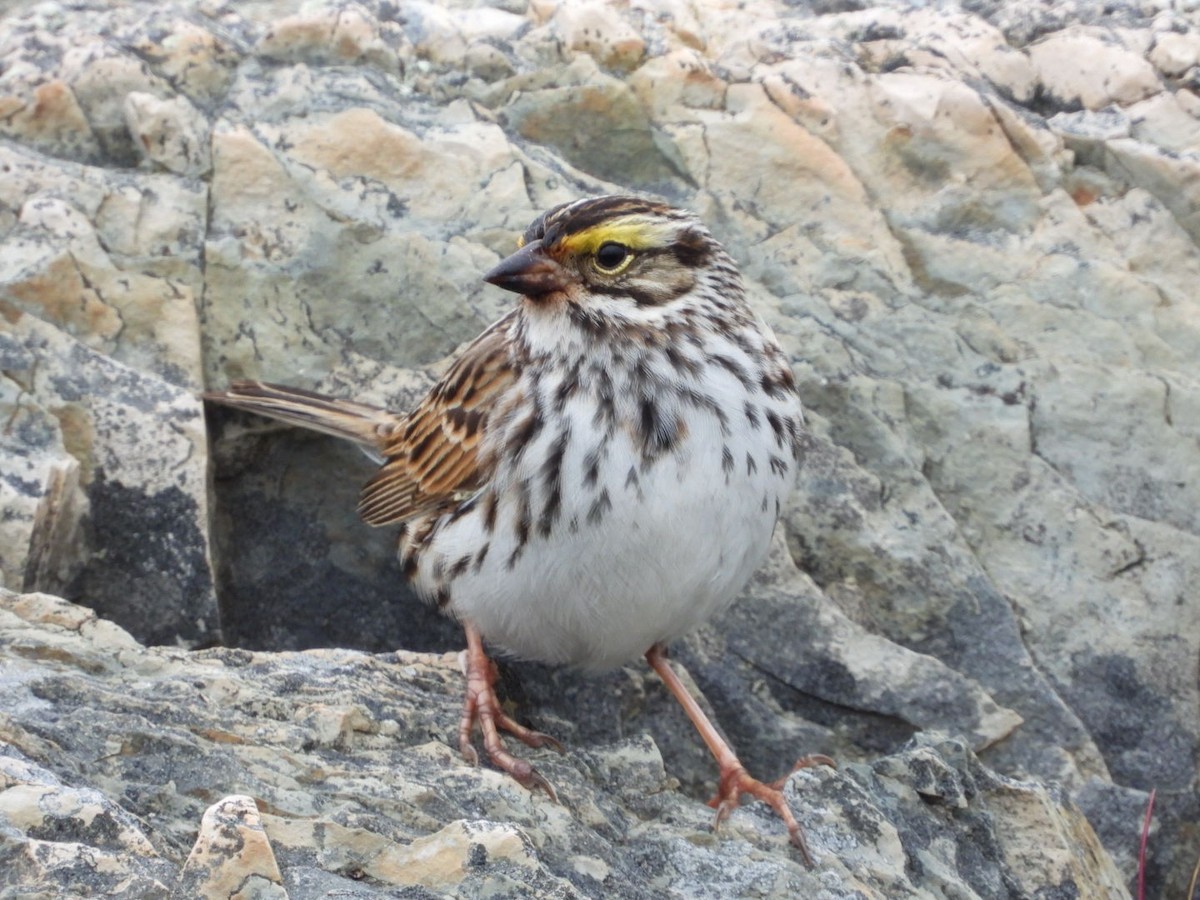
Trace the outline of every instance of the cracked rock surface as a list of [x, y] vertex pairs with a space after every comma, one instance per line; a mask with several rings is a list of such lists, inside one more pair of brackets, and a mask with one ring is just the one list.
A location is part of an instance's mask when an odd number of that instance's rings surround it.
[[16, 897], [33, 888], [58, 896], [307, 898], [396, 896], [433, 897], [641, 897], [805, 896], [839, 898], [998, 896], [1053, 885], [1079, 896], [1122, 896], [1122, 878], [1082, 814], [1060, 789], [1004, 777], [984, 766], [962, 740], [926, 732], [894, 754], [839, 769], [806, 769], [791, 778], [788, 790], [817, 856], [817, 869], [805, 869], [771, 812], [757, 803], [737, 811], [714, 836], [709, 807], [678, 792], [656, 744], [645, 735], [582, 745], [561, 757], [548, 750], [533, 754], [538, 766], [556, 785], [561, 804], [529, 792], [499, 772], [467, 765], [453, 749], [462, 690], [456, 655], [402, 652], [374, 655], [347, 650], [259, 653], [233, 649], [198, 651], [143, 647], [112, 623], [51, 595], [0, 593], [0, 649], [5, 655], [5, 708], [0, 717], [0, 895]]
[[[87, 858], [91, 889], [135, 896], [235, 883], [263, 897], [412, 888], [427, 894], [729, 895], [750, 886], [762, 896], [1125, 896], [1149, 790], [1159, 792], [1146, 875], [1150, 895], [1182, 895], [1194, 865], [1200, 711], [1200, 258], [1200, 13], [1156, 3], [747, 3], [362, 0], [70, 3], [0, 3], [0, 569], [4, 587], [0, 665], [0, 893], [39, 884], [65, 890]], [[741, 264], [754, 302], [790, 352], [810, 423], [805, 464], [768, 563], [737, 607], [674, 649], [750, 768], [771, 777], [804, 752], [830, 753], [843, 769], [797, 773], [788, 792], [819, 856], [815, 874], [799, 868], [760, 809], [741, 811], [718, 841], [704, 831], [712, 762], [666, 694], [637, 666], [598, 679], [521, 663], [505, 666], [505, 688], [523, 717], [570, 744], [568, 757], [539, 760], [569, 800], [561, 810], [460, 762], [446, 747], [457, 716], [456, 629], [411, 597], [393, 558], [393, 535], [357, 523], [353, 501], [372, 464], [351, 449], [252, 420], [203, 412], [195, 392], [245, 376], [282, 381], [404, 408], [426, 389], [446, 358], [512, 302], [479, 279], [537, 213], [559, 201], [618, 188], [652, 192], [698, 211]], [[434, 860], [420, 880], [403, 881], [422, 853]]]

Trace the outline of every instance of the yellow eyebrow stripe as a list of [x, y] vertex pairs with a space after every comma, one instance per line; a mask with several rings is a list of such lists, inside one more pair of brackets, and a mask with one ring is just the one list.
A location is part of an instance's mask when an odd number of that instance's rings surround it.
[[666, 246], [671, 240], [675, 230], [673, 223], [665, 223], [660, 220], [642, 216], [627, 216], [598, 224], [566, 236], [559, 242], [559, 246], [570, 253], [583, 255], [594, 254], [602, 244], [610, 241], [622, 244], [635, 251]]

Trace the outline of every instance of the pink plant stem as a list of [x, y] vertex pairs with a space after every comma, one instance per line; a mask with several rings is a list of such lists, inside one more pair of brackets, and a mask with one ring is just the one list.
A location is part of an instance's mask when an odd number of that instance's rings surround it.
[[1145, 900], [1146, 853], [1149, 833], [1156, 796], [1156, 789], [1151, 789], [1141, 832], [1138, 860], [1138, 885], [1137, 896], [1138, 900]]

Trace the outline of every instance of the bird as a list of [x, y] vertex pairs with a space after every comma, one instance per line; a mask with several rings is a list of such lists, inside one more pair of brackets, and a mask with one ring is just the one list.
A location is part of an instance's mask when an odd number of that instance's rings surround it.
[[[361, 491], [358, 512], [369, 526], [397, 526], [400, 567], [423, 598], [460, 622], [465, 632], [466, 697], [457, 736], [461, 754], [476, 765], [475, 727], [491, 763], [530, 790], [556, 791], [531, 763], [507, 750], [501, 731], [531, 747], [563, 748], [556, 740], [519, 723], [502, 710], [495, 688], [496, 670], [489, 647], [512, 657], [599, 671], [644, 658], [684, 709], [719, 765], [714, 828], [749, 794], [777, 812], [807, 865], [813, 861], [803, 832], [782, 793], [785, 777], [769, 784], [751, 776], [668, 662], [666, 645], [730, 607], [763, 559], [799, 466], [805, 423], [790, 363], [774, 334], [748, 304], [738, 265], [696, 215], [638, 195], [606, 195], [562, 203], [537, 216], [518, 242], [518, 249], [484, 275], [483, 281], [519, 295], [518, 303], [465, 347], [416, 408], [404, 413], [278, 384], [240, 380], [204, 399], [356, 442], [383, 462]], [[811, 755], [792, 767], [834, 763], [827, 756]]]

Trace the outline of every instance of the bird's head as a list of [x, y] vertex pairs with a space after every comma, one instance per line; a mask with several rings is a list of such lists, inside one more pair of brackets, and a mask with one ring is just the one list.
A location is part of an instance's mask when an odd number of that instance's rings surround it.
[[524, 233], [520, 248], [485, 275], [485, 281], [523, 295], [532, 307], [569, 302], [600, 307], [639, 308], [664, 306], [694, 289], [703, 271], [723, 251], [705, 227], [691, 214], [660, 203], [633, 196], [602, 196], [560, 205], [539, 216]]

